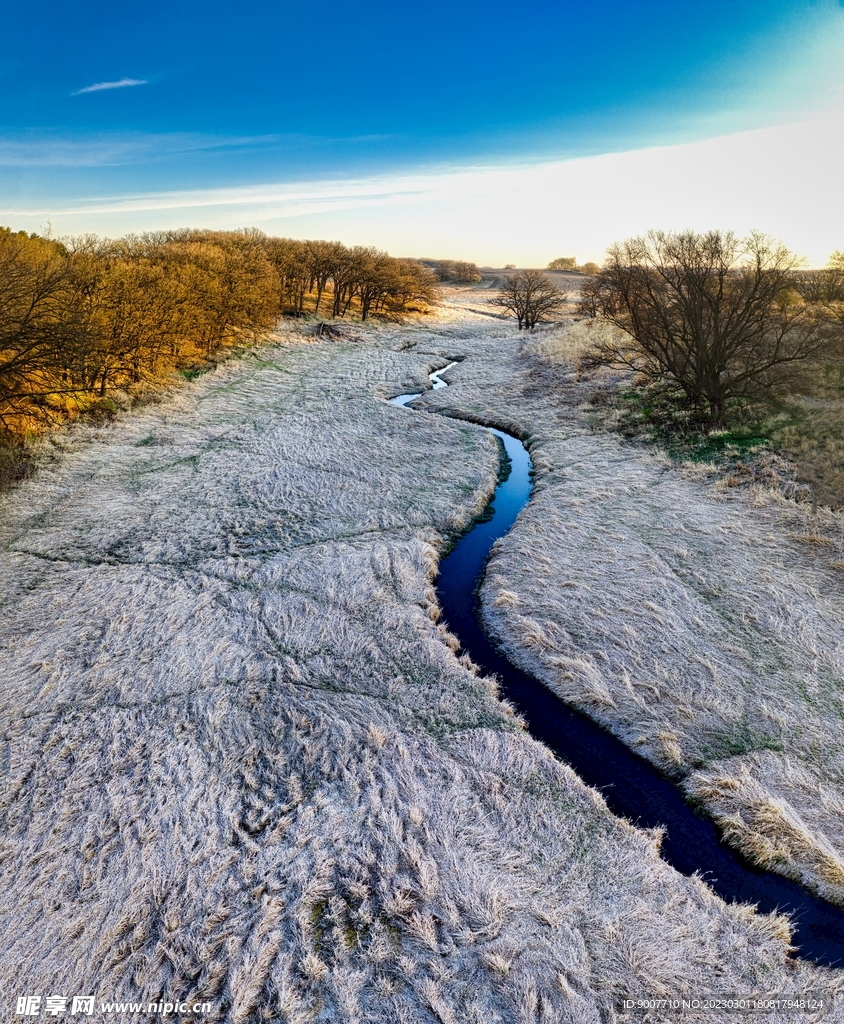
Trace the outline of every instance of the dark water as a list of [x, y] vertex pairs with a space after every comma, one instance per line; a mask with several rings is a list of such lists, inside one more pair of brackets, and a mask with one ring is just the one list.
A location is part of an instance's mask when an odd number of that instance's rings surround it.
[[[722, 843], [713, 822], [694, 811], [678, 788], [651, 765], [586, 716], [564, 704], [550, 690], [514, 666], [490, 643], [477, 618], [477, 593], [492, 543], [509, 531], [532, 492], [531, 459], [521, 440], [488, 427], [503, 443], [510, 461], [510, 474], [497, 486], [490, 508], [492, 516], [471, 528], [440, 563], [436, 593], [448, 627], [477, 665], [500, 680], [502, 695], [508, 698], [525, 720], [531, 733], [569, 764], [586, 783], [600, 790], [612, 812], [645, 827], [665, 827], [661, 856], [685, 876], [698, 871], [722, 899], [756, 904], [760, 912], [788, 912], [796, 926], [793, 941], [800, 957], [829, 966], [844, 965], [844, 911], [807, 892], [798, 884], [753, 866]], [[420, 394], [410, 394], [394, 397], [393, 403], [405, 406]], [[447, 386], [439, 377], [449, 366], [430, 375], [434, 388]]]

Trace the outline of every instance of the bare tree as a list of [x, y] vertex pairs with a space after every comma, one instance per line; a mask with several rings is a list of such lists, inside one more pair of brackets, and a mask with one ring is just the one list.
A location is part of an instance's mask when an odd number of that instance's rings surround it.
[[317, 290], [314, 315], [318, 316], [323, 294], [331, 277], [332, 259], [334, 251], [340, 243], [331, 243], [323, 241], [305, 241], [304, 246], [306, 251], [310, 277], [310, 291]]
[[595, 358], [606, 364], [633, 367], [651, 381], [666, 382], [681, 389], [697, 412], [714, 426], [723, 425], [728, 405], [766, 399], [794, 383], [806, 360], [820, 353], [836, 336], [829, 316], [817, 305], [804, 301], [798, 293], [799, 260], [786, 247], [757, 232], [742, 240], [730, 232], [711, 231], [706, 233], [654, 231], [612, 246], [603, 270], [582, 289], [579, 312], [621, 328], [623, 341], [604, 343]]
[[574, 271], [577, 266], [577, 262], [576, 257], [559, 257], [549, 262], [547, 269], [558, 271]]
[[567, 294], [563, 292], [541, 271], [533, 270], [525, 270], [514, 275], [502, 285], [497, 296], [492, 300], [493, 304], [503, 307], [517, 319], [519, 328], [533, 329], [538, 322], [549, 316], [560, 311], [567, 301]]

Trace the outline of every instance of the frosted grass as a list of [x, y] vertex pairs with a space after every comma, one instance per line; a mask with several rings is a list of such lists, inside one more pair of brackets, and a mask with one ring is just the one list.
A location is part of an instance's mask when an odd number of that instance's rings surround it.
[[[650, 480], [651, 464], [631, 470], [612, 442], [571, 428], [572, 420], [522, 366], [514, 330], [453, 307], [426, 325], [372, 329], [357, 344], [310, 343], [293, 333], [281, 334], [259, 356], [226, 365], [154, 408], [101, 429], [71, 428], [55, 442], [63, 454], [2, 500], [3, 761], [6, 783], [2, 798], [2, 1002], [27, 992], [95, 992], [106, 999], [212, 1001], [211, 1021], [532, 1022], [608, 1022], [615, 997], [633, 992], [796, 990], [831, 982], [835, 973], [789, 959], [787, 921], [723, 903], [698, 879], [679, 876], [658, 855], [659, 838], [612, 817], [601, 798], [532, 739], [439, 624], [432, 582], [442, 545], [481, 510], [496, 484], [497, 451], [486, 432], [445, 417], [411, 414], [382, 400], [422, 387], [430, 370], [464, 355], [467, 360], [447, 373], [453, 385], [422, 402], [459, 402], [480, 416], [528, 418], [542, 474], [534, 505], [498, 552], [487, 588], [496, 597], [506, 582], [515, 604], [491, 617], [515, 651], [557, 685], [544, 646], [526, 643], [529, 621], [557, 640], [529, 580], [546, 579], [546, 602], [558, 594], [553, 535], [581, 508], [584, 532], [600, 539], [602, 526], [587, 517], [595, 493], [584, 485], [562, 518], [557, 505], [574, 457], [597, 466], [592, 472]], [[620, 704], [616, 677], [573, 673], [566, 681], [577, 701], [589, 686]], [[588, 636], [555, 656], [596, 660]], [[593, 575], [584, 606], [606, 607]], [[564, 586], [560, 623], [575, 609]], [[669, 685], [664, 682], [659, 713], [669, 715]], [[642, 547], [638, 565], [662, 565]]]

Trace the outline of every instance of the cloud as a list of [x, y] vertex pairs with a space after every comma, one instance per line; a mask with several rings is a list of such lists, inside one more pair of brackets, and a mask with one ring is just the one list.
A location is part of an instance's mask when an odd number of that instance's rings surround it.
[[20, 133], [0, 133], [0, 167], [112, 167], [158, 163], [177, 156], [195, 153], [236, 153], [242, 150], [276, 152], [283, 158], [288, 153], [320, 152], [330, 147], [350, 149], [389, 138], [389, 136], [360, 136], [334, 137], [294, 133], [254, 135], [229, 135], [192, 132], [147, 133], [118, 131], [69, 135], [56, 131], [39, 130]]
[[293, 136], [266, 135], [262, 136], [230, 136], [195, 133], [148, 133], [108, 132], [86, 135], [81, 137], [65, 136], [56, 131], [13, 135], [0, 135], [0, 167], [114, 167], [146, 163], [184, 154], [265, 147], [281, 142], [291, 146], [295, 144], [304, 145], [308, 140]]
[[8, 137], [0, 139], [0, 167], [96, 167], [125, 165], [147, 158], [155, 151], [149, 139], [137, 137], [100, 135], [81, 140], [46, 134], [39, 137]]
[[71, 93], [72, 97], [88, 93], [121, 88], [137, 86], [148, 84], [148, 80], [141, 80], [128, 78], [124, 78], [120, 80], [96, 83]]
[[779, 237], [819, 266], [844, 239], [844, 213], [840, 205], [840, 140], [844, 132], [844, 114], [836, 113], [813, 121], [722, 136], [698, 142], [573, 159], [478, 167], [440, 167], [331, 180], [313, 180], [185, 191], [161, 191], [61, 203], [56, 197], [43, 205], [0, 213], [34, 230], [49, 217], [58, 232], [98, 231], [105, 234], [188, 225], [224, 228], [251, 224], [273, 233], [306, 237], [339, 237], [349, 242], [378, 245], [400, 255], [433, 254], [492, 264], [542, 265], [562, 253], [600, 261], [608, 243], [654, 228], [732, 228], [742, 233], [757, 228]]

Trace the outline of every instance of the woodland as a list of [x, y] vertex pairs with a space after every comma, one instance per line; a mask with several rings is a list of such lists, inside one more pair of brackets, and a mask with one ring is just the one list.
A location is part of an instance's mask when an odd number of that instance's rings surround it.
[[107, 416], [116, 411], [126, 399], [178, 372], [190, 377], [209, 368], [222, 353], [252, 343], [283, 315], [390, 317], [426, 308], [435, 298], [436, 274], [415, 260], [397, 259], [376, 248], [269, 237], [255, 229], [232, 231], [180, 230], [131, 235], [114, 240], [91, 236], [57, 239], [0, 228], [0, 476], [13, 474], [21, 465], [20, 446], [36, 432], [84, 411]]

